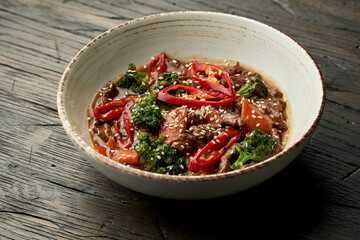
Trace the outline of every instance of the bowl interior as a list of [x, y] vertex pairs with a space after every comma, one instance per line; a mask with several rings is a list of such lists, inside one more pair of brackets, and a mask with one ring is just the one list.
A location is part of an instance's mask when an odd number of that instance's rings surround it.
[[322, 106], [323, 88], [320, 73], [316, 65], [306, 51], [294, 41], [274, 28], [246, 18], [224, 14], [200, 12], [184, 12], [163, 14], [138, 19], [110, 30], [96, 38], [80, 51], [67, 68], [63, 76], [64, 85], [59, 89], [61, 99], [60, 104], [64, 111], [66, 118], [63, 122], [67, 131], [74, 131], [76, 136], [73, 141], [84, 146], [92, 147], [87, 128], [86, 110], [94, 94], [108, 81], [126, 71], [129, 61], [139, 65], [148, 61], [151, 57], [163, 51], [174, 57], [185, 58], [196, 55], [212, 59], [229, 59], [237, 61], [255, 69], [260, 73], [265, 74], [273, 79], [284, 93], [292, 112], [290, 120], [291, 131], [286, 148], [289, 148], [299, 141], [311, 127], [318, 115]]

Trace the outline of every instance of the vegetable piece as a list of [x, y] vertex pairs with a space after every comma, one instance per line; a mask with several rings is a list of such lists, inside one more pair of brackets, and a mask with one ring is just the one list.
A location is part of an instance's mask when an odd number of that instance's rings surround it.
[[112, 150], [121, 150], [117, 145], [115, 139], [114, 141], [114, 137], [111, 137], [107, 142], [105, 145]]
[[158, 78], [157, 87], [160, 89], [162, 89], [172, 85], [179, 84], [185, 84], [182, 82], [184, 81], [180, 79], [177, 74], [173, 73], [172, 73], [167, 72], [160, 74]]
[[142, 94], [146, 92], [148, 90], [149, 86], [149, 78], [146, 72], [138, 72], [136, 71], [136, 67], [134, 64], [130, 63], [127, 71], [118, 81], [116, 84], [118, 87], [130, 89], [132, 91], [136, 93]]
[[[225, 105], [235, 101], [236, 97], [232, 98], [230, 98], [222, 99], [224, 96], [224, 94], [217, 92], [210, 91], [202, 89], [195, 88], [188, 86], [182, 85], [176, 84], [178, 85], [173, 85], [161, 90], [157, 95], [158, 99], [162, 101], [176, 105], [186, 105], [192, 107], [197, 107], [206, 105], [217, 106]], [[169, 94], [167, 93], [174, 90], [179, 90], [177, 89], [182, 89], [188, 92], [197, 94], [200, 93], [213, 97], [217, 99], [221, 99], [223, 100], [217, 101], [206, 101], [205, 98], [202, 100], [190, 99], [182, 97], [176, 97]]]
[[183, 156], [174, 149], [170, 148], [169, 144], [163, 142], [166, 140], [166, 136], [161, 136], [155, 141], [151, 140], [148, 133], [141, 133], [138, 138], [138, 143], [134, 147], [135, 151], [139, 154], [140, 158], [140, 163], [146, 170], [151, 171], [157, 173], [174, 175], [179, 174], [185, 173], [187, 170], [184, 156]]
[[107, 152], [105, 147], [98, 145], [99, 146], [95, 146], [94, 149], [96, 151], [101, 154], [105, 156], [107, 156]]
[[157, 91], [153, 91], [151, 92], [146, 94], [139, 100], [138, 100], [134, 106], [131, 111], [131, 114], [133, 121], [134, 126], [138, 129], [145, 129], [149, 131], [154, 132], [158, 131], [161, 125], [162, 116], [161, 111], [159, 107], [156, 102], [157, 96]]
[[[213, 166], [220, 161], [220, 159], [224, 154], [229, 147], [236, 142], [237, 142], [241, 134], [241, 130], [227, 130], [222, 132], [208, 143], [205, 147], [201, 149], [190, 159], [188, 167], [188, 171], [196, 172], [200, 170], [207, 170]], [[205, 159], [200, 159], [204, 154], [208, 152], [208, 151], [212, 151], [209, 156]]]
[[245, 133], [250, 132], [251, 132], [255, 129], [259, 129], [263, 132], [266, 133], [270, 133], [272, 127], [274, 122], [266, 115], [261, 113], [254, 105], [250, 103], [247, 99], [244, 98], [242, 99], [241, 116], [244, 121], [244, 129]]
[[133, 149], [126, 149], [122, 150], [114, 150], [114, 151], [111, 155], [111, 159], [117, 162], [122, 163], [126, 163], [132, 165], [139, 165], [140, 163], [139, 156], [135, 150]]
[[[200, 85], [201, 85], [206, 88], [216, 90], [225, 94], [231, 97], [235, 97], [234, 84], [227, 71], [224, 69], [215, 65], [202, 63], [196, 61], [191, 63], [191, 67], [190, 72], [192, 79], [198, 81]], [[228, 88], [225, 87], [218, 82], [218, 78], [224, 78], [228, 84]], [[198, 76], [199, 71], [200, 72], [204, 72], [209, 76], [205, 79]]]
[[123, 99], [110, 102], [107, 103], [101, 106], [94, 109], [93, 113], [96, 119], [104, 121], [110, 121], [115, 119], [119, 117], [125, 109], [124, 107], [127, 103], [130, 100], [126, 98], [123, 98]]
[[186, 128], [187, 124], [187, 120], [186, 117], [188, 112], [188, 108], [184, 107], [178, 107], [170, 110], [167, 114], [165, 121], [162, 122], [159, 132], [159, 135], [163, 135], [167, 137], [167, 138], [164, 143], [170, 143], [173, 139], [175, 137], [179, 134], [184, 132]]
[[246, 84], [240, 89], [236, 92], [236, 95], [239, 95], [246, 98], [255, 97], [263, 97], [267, 96], [269, 92], [267, 87], [261, 79], [257, 76], [252, 76], [251, 78], [250, 76], [248, 83]]
[[158, 78], [159, 74], [163, 73], [165, 72], [167, 67], [166, 64], [166, 54], [163, 52], [160, 53], [160, 54], [155, 57], [154, 58], [149, 64], [149, 70], [148, 74], [150, 78], [149, 86], [153, 85]]
[[123, 149], [125, 148], [129, 148], [131, 147], [133, 142], [134, 128], [133, 123], [132, 123], [130, 118], [128, 112], [124, 112], [123, 114], [123, 118], [124, 124], [125, 125], [128, 136], [127, 140], [125, 143], [122, 139], [121, 134], [118, 127], [118, 122], [116, 121], [113, 122], [113, 126], [116, 132], [116, 133], [120, 136], [116, 137], [116, 145], [121, 148]]
[[258, 129], [255, 129], [254, 131], [247, 133], [245, 139], [239, 144], [235, 147], [234, 155], [238, 155], [237, 159], [232, 165], [232, 169], [239, 169], [249, 161], [251, 160], [256, 161], [262, 161], [265, 155], [265, 154], [269, 154], [277, 147], [278, 143], [275, 139], [273, 139], [270, 135], [265, 133]]

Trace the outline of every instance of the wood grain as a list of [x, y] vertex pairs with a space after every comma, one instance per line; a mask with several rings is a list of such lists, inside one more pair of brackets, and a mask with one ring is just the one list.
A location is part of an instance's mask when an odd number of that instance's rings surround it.
[[[152, 1], [140, 0], [118, 1], [106, 0], [98, 1], [2, 0], [0, 6], [0, 239], [226, 239], [232, 236], [266, 239], [360, 239], [360, 80], [360, 2], [355, 0], [330, 1], [258, 0], [251, 1], [159, 0]], [[56, 94], [58, 82], [68, 62], [90, 40], [108, 29], [131, 19], [156, 13], [179, 10], [194, 10], [217, 11], [253, 18], [277, 28], [292, 37], [307, 49], [319, 66], [326, 84], [326, 104], [324, 114], [310, 143], [291, 165], [272, 179], [250, 190], [227, 197], [202, 201], [180, 201], [160, 199], [136, 193], [116, 184], [94, 170], [77, 152], [62, 128], [56, 109]]]

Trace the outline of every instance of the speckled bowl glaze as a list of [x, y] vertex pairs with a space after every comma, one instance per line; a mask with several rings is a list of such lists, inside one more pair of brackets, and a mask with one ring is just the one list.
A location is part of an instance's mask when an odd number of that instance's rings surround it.
[[[100, 172], [121, 185], [142, 193], [159, 197], [178, 199], [201, 199], [219, 197], [235, 193], [252, 187], [270, 178], [289, 164], [300, 152], [310, 139], [319, 120], [324, 106], [324, 86], [321, 74], [316, 64], [309, 54], [294, 40], [272, 27], [244, 17], [212, 12], [171, 12], [144, 17], [127, 22], [111, 29], [98, 36], [77, 53], [66, 68], [59, 85], [57, 99], [58, 112], [63, 125], [70, 138], [86, 159]], [[290, 120], [291, 131], [284, 151], [264, 161], [244, 169], [221, 174], [201, 176], [178, 176], [162, 175], [139, 170], [110, 160], [93, 150], [87, 127], [86, 110], [94, 94], [108, 81], [126, 71], [129, 61], [141, 66], [153, 56], [163, 51], [174, 57], [186, 59], [190, 56], [201, 56], [211, 59], [230, 59], [241, 62], [274, 79], [285, 94], [292, 112]]]

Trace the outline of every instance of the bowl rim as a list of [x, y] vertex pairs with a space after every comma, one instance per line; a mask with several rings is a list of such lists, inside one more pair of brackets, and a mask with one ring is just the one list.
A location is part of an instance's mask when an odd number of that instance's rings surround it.
[[[325, 90], [324, 79], [318, 66], [311, 55], [295, 40], [279, 30], [269, 25], [246, 17], [225, 13], [209, 11], [176, 11], [172, 12], [167, 12], [150, 15], [138, 18], [125, 22], [110, 29], [104, 32], [93, 39], [87, 44], [74, 56], [65, 69], [60, 80], [57, 93], [57, 102], [58, 114], [62, 124], [67, 134], [75, 145], [83, 152], [101, 163], [116, 169], [124, 173], [135, 175], [141, 177], [157, 180], [161, 180], [179, 182], [200, 182], [212, 180], [218, 180], [227, 178], [231, 178], [248, 173], [250, 173], [273, 164], [277, 160], [291, 153], [297, 149], [314, 130], [318, 123], [324, 110], [325, 100]], [[316, 68], [321, 82], [321, 104], [316, 117], [311, 126], [306, 131], [299, 140], [294, 143], [293, 145], [277, 154], [265, 160], [245, 168], [229, 172], [206, 175], [199, 175], [195, 176], [191, 175], [168, 175], [155, 173], [142, 170], [116, 162], [100, 154], [93, 149], [93, 147], [86, 144], [72, 127], [66, 115], [64, 107], [64, 90], [65, 84], [72, 67], [76, 64], [77, 59], [96, 42], [110, 33], [116, 31], [120, 30], [125, 26], [139, 21], [172, 15], [176, 15], [177, 14], [193, 14], [216, 15], [222, 15], [228, 17], [233, 17], [256, 23], [272, 29], [287, 38], [301, 48], [310, 59]]]

